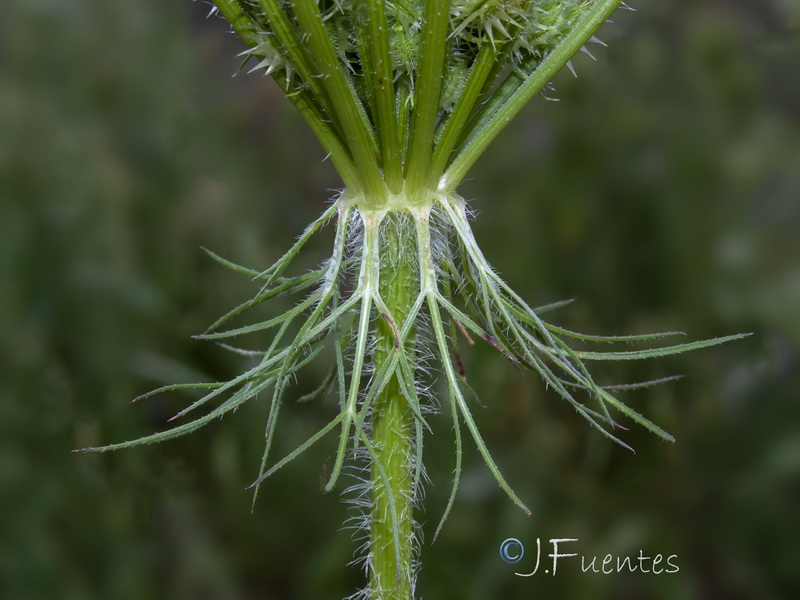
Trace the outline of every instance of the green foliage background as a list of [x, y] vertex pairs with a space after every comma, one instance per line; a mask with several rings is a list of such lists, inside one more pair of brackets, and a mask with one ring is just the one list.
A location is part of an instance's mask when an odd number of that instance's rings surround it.
[[[638, 455], [611, 445], [531, 377], [523, 377], [485, 347], [467, 351], [466, 370], [487, 408], [475, 410], [503, 472], [535, 513], [527, 519], [501, 493], [476, 453], [468, 454], [462, 493], [440, 540], [423, 544], [419, 589], [429, 599], [564, 598], [790, 598], [800, 593], [800, 517], [800, 315], [800, 20], [792, 0], [647, 2], [636, 2], [637, 13], [619, 12], [601, 36], [611, 47], [594, 49], [600, 61], [577, 58], [578, 80], [563, 72], [555, 81], [559, 103], [536, 101], [496, 143], [461, 190], [480, 213], [475, 229], [488, 257], [532, 304], [577, 296], [556, 321], [573, 329], [607, 334], [681, 328], [694, 339], [754, 330], [749, 340], [687, 356], [611, 368], [607, 380], [635, 380], [683, 372], [687, 379], [631, 396], [632, 402], [678, 438], [673, 446], [635, 429], [624, 435]], [[253, 516], [245, 487], [257, 474], [265, 416], [257, 403], [189, 437], [168, 444], [100, 456], [70, 454], [72, 448], [129, 439], [157, 430], [186, 398], [171, 395], [130, 406], [127, 400], [163, 383], [230, 376], [243, 366], [236, 356], [189, 338], [253, 291], [249, 282], [222, 269], [198, 250], [202, 245], [245, 265], [267, 266], [322, 208], [338, 180], [313, 139], [269, 79], [235, 73], [240, 46], [202, 2], [7, 0], [0, 14], [0, 360], [0, 597], [14, 599], [339, 599], [361, 584], [361, 572], [347, 566], [355, 546], [340, 525], [350, 513], [336, 494], [322, 495], [319, 481], [334, 440], [306, 455], [266, 484]], [[532, 555], [537, 538], [580, 538], [571, 548], [588, 557], [676, 554], [679, 574], [582, 575], [578, 562], [560, 562], [558, 575], [523, 578], [498, 558], [498, 546], [507, 536], [521, 539]], [[435, 418], [436, 439], [426, 450], [430, 484], [421, 518], [428, 541], [446, 500], [453, 457], [448, 420]], [[328, 421], [330, 405], [295, 405], [286, 412], [275, 457]], [[295, 386], [298, 394], [311, 390], [320, 374], [311, 372]], [[321, 240], [307, 259], [310, 267], [329, 250]]]

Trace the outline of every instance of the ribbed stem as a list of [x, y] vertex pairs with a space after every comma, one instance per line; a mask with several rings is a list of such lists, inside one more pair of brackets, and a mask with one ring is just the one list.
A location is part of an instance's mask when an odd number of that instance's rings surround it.
[[443, 0], [424, 0], [419, 60], [418, 77], [411, 128], [411, 132], [406, 170], [406, 188], [415, 202], [423, 195], [427, 187], [429, 169], [432, 152], [437, 115], [439, 114], [441, 89], [447, 49], [447, 31], [449, 20], [449, 3]]
[[385, 204], [387, 192], [377, 160], [378, 151], [377, 144], [360, 100], [346, 71], [342, 69], [333, 41], [327, 32], [320, 9], [315, 0], [296, 0], [292, 5], [299, 25], [305, 36], [306, 44], [322, 78], [322, 82], [330, 97], [335, 113], [341, 122], [347, 144], [361, 175], [364, 191], [366, 195], [365, 202], [372, 202], [376, 208]]
[[459, 151], [458, 155], [449, 166], [443, 177], [442, 188], [447, 189], [455, 189], [473, 164], [482, 154], [490, 143], [508, 124], [512, 119], [552, 77], [583, 45], [587, 43], [601, 25], [605, 23], [622, 0], [596, 0], [589, 11], [549, 53], [510, 95], [464, 145]]
[[[374, 402], [372, 421], [372, 439], [378, 464], [373, 464], [371, 476], [370, 586], [371, 600], [411, 600], [413, 596], [413, 553], [414, 531], [413, 508], [415, 456], [414, 417], [397, 376], [393, 375]], [[382, 366], [397, 352], [403, 352], [408, 356], [413, 354], [415, 334], [413, 328], [402, 343], [399, 338], [399, 333], [417, 295], [419, 286], [418, 272], [415, 266], [416, 246], [410, 214], [403, 212], [393, 212], [386, 216], [381, 227], [381, 253], [380, 296], [385, 304], [376, 324], [375, 373], [380, 372]], [[393, 512], [397, 520], [393, 524]]]

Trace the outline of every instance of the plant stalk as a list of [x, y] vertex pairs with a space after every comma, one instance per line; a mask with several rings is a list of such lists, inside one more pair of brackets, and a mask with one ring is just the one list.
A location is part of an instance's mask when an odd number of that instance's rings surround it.
[[[372, 437], [376, 458], [371, 468], [370, 595], [371, 600], [411, 600], [413, 596], [413, 546], [415, 537], [413, 514], [415, 454], [414, 417], [396, 374], [392, 376], [374, 402], [372, 417]], [[416, 241], [410, 215], [404, 211], [392, 211], [383, 219], [380, 235], [381, 267], [379, 289], [384, 305], [376, 321], [375, 374], [398, 352], [413, 355], [415, 332], [412, 328], [402, 342], [399, 333], [419, 290], [418, 272], [414, 264], [416, 257]]]

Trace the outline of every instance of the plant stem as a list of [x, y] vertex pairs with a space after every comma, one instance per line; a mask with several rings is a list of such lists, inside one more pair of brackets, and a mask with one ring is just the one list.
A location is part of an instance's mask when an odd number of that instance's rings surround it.
[[[372, 417], [372, 438], [378, 465], [374, 461], [371, 470], [370, 591], [372, 600], [411, 600], [413, 596], [413, 550], [414, 530], [413, 511], [415, 454], [414, 417], [397, 376], [393, 375], [374, 402]], [[376, 322], [375, 373], [397, 352], [413, 355], [415, 331], [411, 329], [403, 342], [397, 334], [408, 315], [418, 291], [418, 274], [414, 265], [416, 247], [410, 215], [404, 212], [390, 212], [383, 221], [381, 235], [381, 271], [379, 289], [387, 314], [381, 313]], [[392, 513], [396, 514], [396, 523], [392, 522]], [[390, 489], [384, 488], [387, 481]]]
[[488, 145], [511, 120], [553, 76], [588, 41], [619, 5], [621, 0], [598, 0], [582, 19], [538, 65], [532, 73], [510, 95], [466, 144], [449, 166], [443, 177], [443, 188], [448, 189], [455, 189], [473, 164], [482, 154]]
[[436, 146], [432, 157], [428, 184], [431, 189], [437, 189], [442, 174], [452, 151], [475, 106], [480, 94], [495, 63], [497, 52], [490, 44], [485, 44], [477, 56], [468, 80], [454, 109], [444, 124], [444, 130], [440, 141]]
[[341, 121], [346, 140], [362, 178], [362, 182], [367, 200], [374, 202], [374, 206], [381, 206], [386, 202], [386, 188], [377, 161], [377, 144], [360, 101], [346, 72], [342, 69], [331, 38], [328, 34], [319, 8], [314, 0], [297, 0], [294, 4], [294, 10], [299, 25], [306, 37], [308, 47], [322, 77], [323, 85], [331, 99], [335, 111]]
[[428, 172], [434, 140], [436, 121], [440, 106], [440, 95], [447, 48], [447, 29], [449, 21], [449, 4], [442, 0], [424, 0], [417, 88], [415, 92], [414, 108], [406, 170], [406, 187], [413, 201], [417, 202], [427, 188]]
[[366, 47], [366, 51], [361, 53], [364, 60], [370, 66], [370, 82], [374, 99], [376, 128], [378, 129], [382, 154], [384, 175], [391, 193], [399, 193], [402, 186], [402, 170], [400, 158], [399, 138], [397, 136], [397, 115], [392, 63], [385, 4], [384, 0], [365, 0], [365, 9], [367, 13], [366, 26], [363, 28], [366, 40], [362, 42]]

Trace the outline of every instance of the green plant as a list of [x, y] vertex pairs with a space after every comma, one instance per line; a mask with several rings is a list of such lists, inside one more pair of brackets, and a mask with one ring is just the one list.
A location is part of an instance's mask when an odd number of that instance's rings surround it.
[[[90, 449], [104, 451], [170, 439], [190, 432], [261, 394], [271, 394], [264, 452], [254, 494], [264, 480], [335, 429], [339, 434], [337, 453], [325, 489], [333, 490], [348, 459], [364, 466], [367, 476], [358, 499], [366, 514], [367, 543], [365, 557], [370, 582], [363, 595], [378, 599], [413, 598], [416, 568], [414, 509], [423, 476], [423, 442], [433, 404], [425, 399], [434, 385], [432, 371], [443, 373], [455, 441], [455, 474], [448, 503], [434, 534], [434, 540], [452, 509], [459, 483], [464, 426], [497, 481], [512, 501], [529, 512], [502, 476], [478, 430], [468, 401], [473, 394], [464, 377], [458, 347], [460, 336], [471, 344], [479, 337], [517, 367], [533, 370], [600, 432], [629, 449], [613, 432], [620, 427], [611, 414], [614, 410], [669, 441], [671, 436], [613, 396], [614, 387], [596, 384], [585, 363], [596, 360], [634, 360], [679, 353], [738, 339], [741, 335], [637, 350], [597, 351], [575, 350], [565, 340], [587, 343], [643, 343], [681, 334], [677, 332], [613, 337], [579, 334], [545, 322], [540, 316], [566, 302], [532, 309], [492, 270], [471, 232], [468, 207], [455, 190], [469, 169], [506, 124], [582, 48], [617, 6], [620, 0], [462, 0], [340, 1], [216, 0], [215, 5], [246, 44], [245, 59], [271, 74], [314, 131], [343, 179], [346, 188], [282, 258], [263, 272], [239, 266], [209, 252], [213, 259], [258, 281], [259, 293], [217, 320], [200, 338], [218, 341], [274, 329], [273, 341], [266, 350], [229, 349], [257, 359], [256, 365], [228, 382], [165, 386], [141, 397], [174, 390], [203, 390], [204, 395], [174, 416], [173, 420], [215, 403], [203, 416], [141, 439]], [[286, 388], [308, 363], [326, 360], [332, 365], [328, 376], [308, 399], [338, 396], [339, 414], [306, 442], [270, 466], [269, 455]], [[299, 275], [289, 274], [289, 266], [313, 236], [328, 223], [336, 226], [332, 257], [322, 267]], [[265, 321], [231, 329], [221, 327], [254, 306], [288, 293], [300, 296], [292, 309]], [[668, 378], [616, 387], [636, 388], [663, 382]]]

